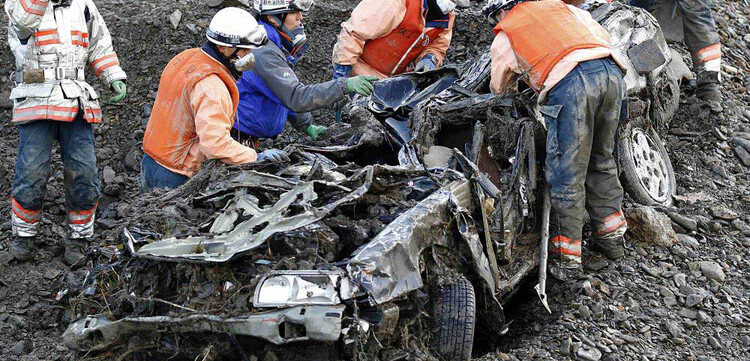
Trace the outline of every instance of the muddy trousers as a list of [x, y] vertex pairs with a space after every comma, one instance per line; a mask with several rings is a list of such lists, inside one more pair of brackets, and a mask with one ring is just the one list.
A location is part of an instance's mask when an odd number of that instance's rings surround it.
[[165, 167], [156, 162], [153, 158], [146, 154], [144, 154], [141, 164], [141, 193], [147, 193], [157, 188], [174, 189], [185, 183], [189, 179], [187, 176], [173, 172]]
[[67, 209], [69, 231], [68, 236], [72, 239], [81, 239], [93, 236], [95, 213], [99, 196], [99, 185], [94, 144], [94, 134], [92, 125], [87, 123], [80, 114], [73, 122], [65, 122], [49, 120], [39, 120], [18, 126], [18, 154], [15, 166], [15, 176], [12, 188], [11, 213], [13, 234], [24, 237], [32, 237], [37, 235], [48, 180], [51, 175], [51, 156], [54, 140], [59, 141], [64, 167], [65, 195]]
[[[720, 72], [721, 53], [720, 38], [711, 12], [712, 0], [674, 0], [679, 7], [682, 15], [683, 23], [683, 30], [685, 38], [685, 42], [691, 54], [696, 72], [703, 70]], [[665, 6], [673, 4], [671, 1], [667, 2], [663, 0], [630, 0], [628, 4], [642, 8], [650, 12], [654, 12], [660, 9], [661, 6]]]
[[550, 229], [552, 244], [551, 259], [574, 265], [581, 263], [581, 244], [584, 209], [589, 212], [595, 237], [605, 238], [624, 233], [625, 220], [621, 210], [623, 190], [618, 178], [617, 167], [613, 154], [616, 134], [625, 87], [620, 70], [611, 58], [581, 62], [551, 90], [541, 110], [547, 127], [546, 160], [545, 176], [550, 188], [552, 215]]

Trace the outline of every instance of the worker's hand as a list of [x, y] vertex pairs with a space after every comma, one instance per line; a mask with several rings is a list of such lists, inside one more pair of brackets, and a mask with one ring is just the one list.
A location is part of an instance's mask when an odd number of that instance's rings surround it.
[[348, 93], [356, 93], [365, 96], [369, 96], [373, 93], [374, 87], [373, 82], [378, 80], [378, 77], [372, 76], [361, 75], [356, 77], [348, 78], [346, 84]]
[[316, 139], [328, 129], [324, 126], [318, 126], [310, 124], [305, 131], [311, 138], [313, 140], [318, 140]]
[[416, 65], [414, 71], [417, 72], [424, 72], [434, 70], [437, 68], [436, 65], [434, 55], [430, 54], [428, 54], [422, 58]]
[[275, 149], [268, 149], [258, 154], [258, 162], [264, 161], [266, 160], [275, 162], [288, 161], [290, 160], [289, 156], [285, 152], [281, 150]]
[[109, 99], [109, 103], [118, 104], [123, 100], [127, 94], [127, 89], [126, 84], [120, 80], [116, 80], [111, 83], [110, 87], [111, 87], [115, 94], [114, 96]]

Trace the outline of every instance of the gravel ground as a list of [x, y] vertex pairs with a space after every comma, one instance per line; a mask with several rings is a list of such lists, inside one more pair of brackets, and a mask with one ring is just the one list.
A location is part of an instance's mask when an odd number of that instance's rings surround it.
[[[586, 278], [568, 283], [552, 283], [548, 292], [553, 313], [547, 315], [531, 289], [522, 289], [506, 308], [507, 317], [512, 321], [509, 334], [476, 340], [475, 356], [482, 360], [576, 359], [592, 360], [750, 360], [750, 314], [748, 264], [750, 245], [750, 168], [735, 153], [735, 147], [750, 137], [750, 81], [749, 72], [750, 44], [748, 10], [743, 2], [718, 0], [713, 3], [725, 52], [723, 104], [711, 108], [695, 100], [688, 85], [666, 141], [679, 184], [676, 206], [652, 212], [667, 226], [652, 230], [653, 238], [637, 232], [629, 235], [627, 256], [614, 264], [585, 249]], [[96, 0], [114, 36], [114, 43], [129, 78], [129, 95], [123, 106], [105, 105], [105, 122], [96, 129], [97, 155], [103, 192], [98, 215], [97, 242], [118, 239], [106, 220], [127, 218], [139, 210], [130, 206], [130, 201], [137, 196], [137, 178], [141, 154], [140, 143], [163, 65], [178, 51], [201, 44], [203, 31], [215, 10], [196, 0], [136, 1]], [[65, 302], [56, 301], [59, 292], [82, 280], [81, 271], [73, 272], [63, 264], [58, 242], [64, 234], [64, 202], [59, 152], [55, 151], [54, 170], [45, 201], [44, 233], [34, 260], [24, 264], [14, 263], [6, 249], [11, 236], [9, 216], [0, 225], [0, 360], [70, 360], [79, 359], [61, 344], [60, 335], [70, 321]], [[313, 44], [298, 73], [305, 82], [330, 79], [330, 53], [341, 21], [345, 20], [356, 1], [329, 1], [315, 6], [306, 23]], [[474, 1], [472, 8], [460, 12], [448, 61], [462, 61], [487, 48], [493, 34], [477, 15], [480, 5]], [[0, 72], [0, 157], [8, 160], [0, 163], [0, 193], [9, 195], [17, 146], [16, 129], [11, 123], [9, 65]], [[6, 30], [0, 26], [0, 63], [12, 64], [12, 55], [5, 44]], [[316, 122], [331, 123], [330, 110], [316, 113]], [[179, 9], [182, 19], [174, 31], [169, 16]], [[650, 212], [628, 204], [630, 218]], [[279, 141], [308, 141], [292, 131]], [[0, 203], [0, 214], [10, 214], [7, 202]], [[7, 15], [1, 14], [3, 24], [7, 24]]]

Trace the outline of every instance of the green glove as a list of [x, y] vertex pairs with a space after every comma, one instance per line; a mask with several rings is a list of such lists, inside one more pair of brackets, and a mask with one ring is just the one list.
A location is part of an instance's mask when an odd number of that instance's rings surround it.
[[115, 94], [114, 96], [109, 99], [109, 103], [117, 104], [121, 102], [127, 94], [127, 89], [126, 85], [123, 81], [119, 80], [114, 80], [110, 85]]
[[373, 93], [374, 87], [373, 82], [378, 80], [378, 78], [374, 76], [369, 76], [361, 75], [347, 79], [346, 84], [348, 93], [357, 93], [364, 96], [369, 96]]
[[313, 140], [317, 140], [318, 136], [324, 133], [327, 129], [325, 126], [319, 126], [313, 125], [311, 124], [305, 131], [312, 139]]

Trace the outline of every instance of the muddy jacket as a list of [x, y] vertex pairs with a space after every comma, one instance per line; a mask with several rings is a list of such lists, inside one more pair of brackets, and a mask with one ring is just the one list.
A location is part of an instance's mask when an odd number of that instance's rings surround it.
[[426, 0], [363, 0], [357, 6], [348, 20], [342, 24], [342, 28], [333, 51], [333, 63], [352, 67], [352, 75], [371, 75], [383, 78], [404, 72], [411, 63], [417, 62], [427, 54], [434, 54], [436, 65], [440, 66], [451, 41], [455, 15], [451, 14], [434, 21], [426, 21]]
[[261, 22], [266, 28], [270, 42], [260, 49], [252, 50], [256, 58], [256, 64], [253, 70], [245, 72], [239, 82], [240, 100], [237, 119], [234, 128], [246, 134], [260, 138], [273, 138], [282, 132], [288, 119], [296, 129], [301, 131], [307, 128], [311, 122], [309, 111], [330, 105], [345, 95], [345, 79], [336, 80], [314, 85], [305, 85], [299, 81], [293, 70], [295, 58], [291, 56], [283, 49], [278, 31], [269, 25]]
[[[543, 101], [547, 93], [571, 71], [580, 62], [612, 56], [621, 68], [623, 63], [614, 55], [609, 47], [609, 33], [593, 19], [588, 12], [569, 5], [557, 0], [543, 0], [545, 1], [525, 2], [515, 6], [500, 22], [495, 28], [496, 37], [491, 47], [492, 68], [490, 88], [495, 93], [503, 93], [511, 86], [519, 75], [526, 74], [526, 82], [540, 94], [539, 101]], [[541, 37], [536, 34], [546, 34]]]
[[190, 177], [196, 173], [207, 159], [217, 159], [230, 164], [241, 164], [256, 161], [258, 156], [253, 149], [243, 146], [229, 135], [235, 118], [239, 95], [236, 85], [236, 79], [224, 65], [208, 52], [213, 50], [205, 45], [203, 49], [189, 49], [175, 56], [167, 65], [162, 74], [156, 99], [144, 134], [143, 145], [144, 152], [161, 165], [176, 173]]
[[89, 123], [101, 122], [102, 116], [96, 91], [86, 82], [84, 73], [87, 68], [109, 86], [113, 81], [127, 79], [121, 67], [104, 20], [92, 0], [71, 0], [68, 6], [54, 6], [45, 0], [7, 0], [5, 4], [5, 10], [9, 17], [9, 44], [16, 58], [16, 63], [19, 67], [12, 77], [16, 85], [10, 94], [14, 102], [13, 122], [25, 123], [40, 119], [47, 119], [72, 122], [80, 111]]

